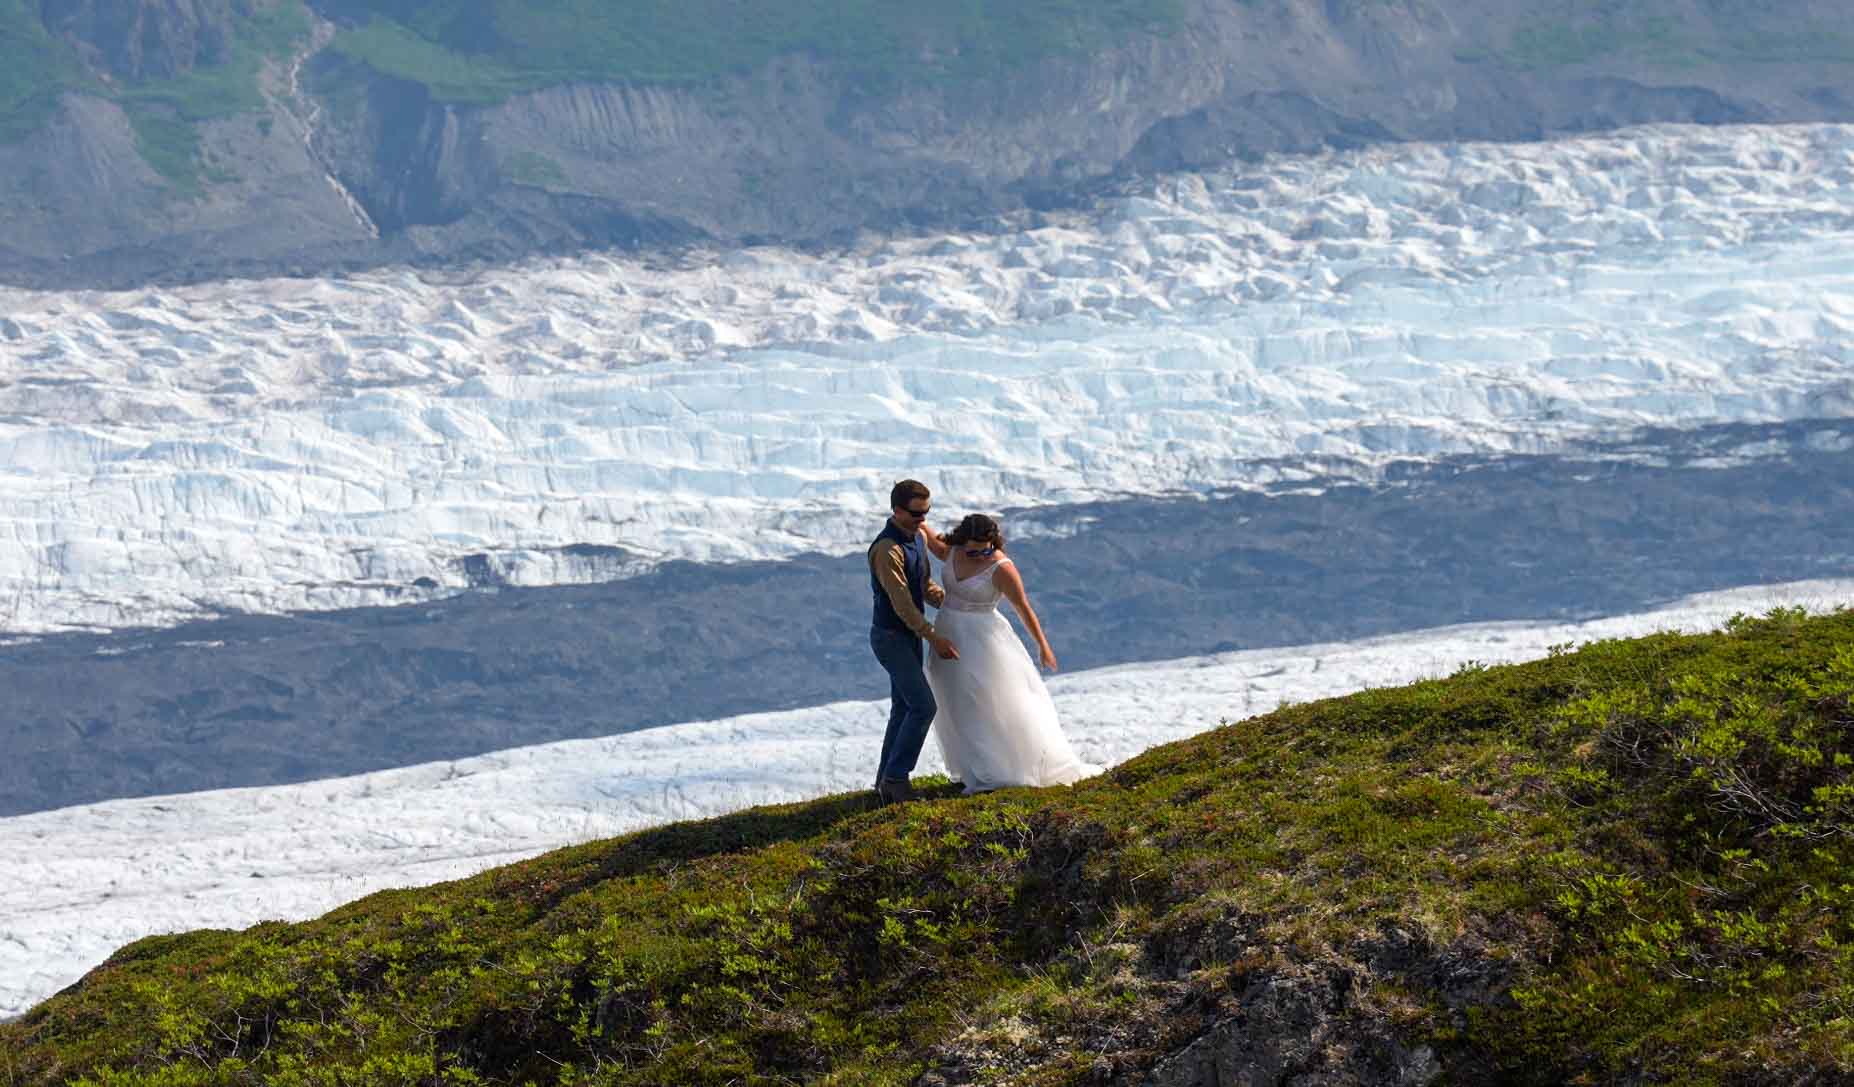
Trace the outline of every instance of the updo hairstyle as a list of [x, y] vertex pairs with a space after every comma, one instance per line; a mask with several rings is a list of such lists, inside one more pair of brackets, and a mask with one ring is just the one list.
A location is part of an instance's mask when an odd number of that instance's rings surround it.
[[989, 545], [1001, 552], [1005, 549], [1005, 538], [997, 521], [986, 514], [968, 514], [945, 539], [950, 546], [959, 547], [971, 544]]

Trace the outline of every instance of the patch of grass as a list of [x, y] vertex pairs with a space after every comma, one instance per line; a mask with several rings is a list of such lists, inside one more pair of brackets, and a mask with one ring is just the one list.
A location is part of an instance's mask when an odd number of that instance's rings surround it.
[[439, 100], [465, 104], [495, 102], [539, 84], [531, 73], [524, 73], [495, 57], [463, 55], [388, 19], [375, 18], [357, 28], [341, 32], [330, 46], [335, 53], [383, 74], [422, 84]]
[[1854, 35], [1838, 29], [1817, 28], [1810, 30], [1774, 31], [1747, 29], [1728, 37], [1723, 58], [1771, 62], [1821, 62], [1854, 63]]
[[860, 794], [759, 809], [567, 849], [450, 884], [374, 895], [307, 923], [151, 938], [126, 947], [79, 984], [0, 1030], [12, 1084], [909, 1084], [930, 1067], [984, 1067], [996, 1083], [1082, 1084], [1106, 1067], [1131, 1075], [1243, 1010], [1242, 993], [1314, 970], [1344, 969], [1357, 983], [1352, 998], [1405, 1038], [1507, 1083], [1769, 1081], [1854, 1074], [1854, 613], [1776, 612], [1710, 633], [1600, 642], [1519, 666], [1469, 666], [1443, 679], [1285, 708], [1149, 751], [1087, 784], [959, 798], [942, 782], [924, 803], [875, 810]]
[[161, 108], [178, 120], [192, 122], [229, 116], [262, 108], [264, 104], [258, 81], [260, 67], [266, 59], [284, 56], [309, 32], [308, 16], [300, 0], [283, 0], [271, 7], [261, 7], [236, 22], [232, 47], [223, 63], [200, 66], [171, 79], [151, 80], [123, 87], [114, 96], [128, 107]]
[[800, 54], [847, 66], [878, 87], [916, 78], [967, 78], [1004, 72], [1046, 56], [1099, 48], [1135, 34], [1166, 32], [1181, 24], [1181, 0], [1046, 0], [1004, 5], [972, 0], [923, 5], [884, 0], [833, 0], [781, 5], [742, 5], [729, 0], [650, 0], [616, 7], [601, 0], [491, 0], [468, 7], [428, 0], [347, 0], [335, 9], [357, 25], [338, 36], [332, 47], [382, 73], [424, 84], [440, 99], [464, 102], [496, 101], [521, 91], [574, 81], [617, 80], [682, 85], [752, 70], [781, 55]]
[[130, 108], [128, 116], [136, 138], [138, 152], [159, 174], [183, 192], [192, 193], [200, 190], [201, 168], [199, 159], [200, 137], [196, 125], [189, 121], [173, 119], [154, 111]]
[[48, 33], [36, 13], [27, 8], [24, 0], [0, 0], [0, 141], [23, 139], [42, 124], [62, 92], [73, 89], [110, 98], [122, 104], [134, 128], [138, 149], [150, 166], [184, 192], [198, 192], [201, 179], [216, 176], [199, 163], [198, 122], [259, 109], [264, 105], [257, 80], [264, 60], [286, 55], [309, 33], [309, 17], [301, 0], [284, 0], [235, 16], [231, 49], [224, 62], [201, 66], [173, 78], [109, 86], [85, 71], [67, 44]]
[[502, 164], [506, 176], [515, 183], [545, 188], [564, 187], [570, 182], [564, 170], [554, 159], [538, 152], [522, 151], [509, 156]]
[[1591, 62], [1618, 55], [1638, 57], [1677, 68], [1703, 62], [1854, 62], [1854, 36], [1839, 28], [1788, 24], [1779, 14], [1763, 15], [1754, 10], [1717, 9], [1714, 26], [1688, 25], [1673, 17], [1630, 12], [1626, 8], [1597, 6], [1560, 18], [1538, 19], [1516, 30], [1502, 59], [1521, 68], [1547, 68]]
[[1641, 55], [1672, 62], [1696, 55], [1699, 40], [1687, 35], [1675, 20], [1662, 16], [1640, 17], [1615, 15], [1607, 11], [1586, 21], [1538, 21], [1518, 29], [1513, 36], [1507, 59], [1523, 67], [1553, 67], [1588, 62], [1619, 53]]
[[284, 0], [272, 7], [261, 7], [238, 22], [229, 56], [223, 63], [198, 67], [170, 79], [145, 81], [116, 89], [113, 97], [124, 106], [136, 134], [138, 151], [154, 169], [184, 194], [198, 194], [204, 180], [226, 180], [226, 176], [201, 164], [198, 123], [262, 109], [265, 103], [259, 86], [259, 72], [265, 61], [285, 55], [309, 33], [308, 15], [300, 0]]
[[35, 11], [29, 10], [27, 0], [0, 0], [0, 117], [0, 143], [16, 142], [36, 131], [54, 109], [58, 94], [68, 88], [83, 88], [91, 83], [74, 53], [64, 43], [49, 34]]

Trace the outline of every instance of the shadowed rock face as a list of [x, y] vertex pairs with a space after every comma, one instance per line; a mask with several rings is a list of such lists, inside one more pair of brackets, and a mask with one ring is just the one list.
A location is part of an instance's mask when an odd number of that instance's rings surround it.
[[[0, 734], [0, 816], [115, 797], [308, 780], [563, 739], [886, 694], [886, 681], [866, 647], [871, 591], [862, 557], [810, 555], [783, 563], [670, 564], [649, 575], [604, 584], [470, 592], [438, 602], [280, 617], [245, 616], [156, 631], [54, 636], [0, 650], [0, 689], [8, 693]], [[1407, 468], [1382, 487], [1346, 486], [1320, 494], [1133, 500], [1004, 515], [1014, 553], [1066, 670], [1242, 649], [1353, 639], [1468, 621], [1573, 619], [1634, 612], [1700, 591], [1854, 573], [1846, 526], [1854, 515], [1854, 452], [1809, 452], [1805, 436], [1825, 429], [1854, 434], [1854, 422], [1830, 421], [1655, 436], [1642, 446], [1671, 462], [1664, 467], [1552, 457], [1464, 458]], [[1710, 459], [1715, 438], [1732, 447], [1763, 439], [1790, 449], [1785, 458], [1733, 468], [1680, 467]], [[1042, 520], [1088, 527], [1065, 538], [1040, 538], [1021, 530]]]
[[[90, 65], [120, 79], [141, 80], [172, 78], [200, 66], [225, 62], [232, 39], [233, 0], [40, 0], [39, 7], [47, 29], [69, 41]], [[247, 11], [251, 0], [244, 0]]]
[[[843, 66], [796, 55], [694, 86], [572, 82], [491, 101], [447, 100], [433, 87], [385, 75], [323, 45], [331, 24], [357, 18], [345, 0], [310, 0], [324, 31], [268, 64], [268, 104], [256, 112], [198, 122], [200, 180], [148, 179], [146, 164], [109, 165], [113, 182], [78, 187], [132, 193], [115, 222], [97, 202], [62, 198], [98, 164], [43, 134], [0, 148], [0, 209], [15, 226], [0, 244], [0, 280], [31, 285], [117, 285], [269, 272], [315, 272], [395, 261], [433, 263], [692, 241], [835, 243], [862, 231], [973, 225], [1001, 212], [1058, 206], [1138, 172], [1198, 168], [1264, 153], [1407, 139], [1514, 139], [1645, 122], [1854, 120], [1844, 45], [1812, 43], [1811, 27], [1837, 27], [1845, 12], [1826, 0], [1791, 0], [1750, 10], [1699, 0], [1653, 0], [1620, 13], [1602, 5], [1543, 14], [1517, 0], [1353, 4], [1279, 0], [1235, 4], [1185, 0], [1182, 23], [1083, 54], [1057, 55], [982, 77], [898, 79], [878, 88]], [[37, 10], [93, 70], [115, 82], [162, 78], [220, 62], [257, 0], [43, 0]], [[80, 124], [95, 110], [68, 108], [51, 114], [50, 129]], [[330, 176], [353, 193], [380, 236], [335, 195]], [[453, 35], [446, 42], [465, 51], [497, 44]], [[313, 97], [286, 94], [294, 70]], [[1678, 49], [1656, 38], [1677, 27]]]

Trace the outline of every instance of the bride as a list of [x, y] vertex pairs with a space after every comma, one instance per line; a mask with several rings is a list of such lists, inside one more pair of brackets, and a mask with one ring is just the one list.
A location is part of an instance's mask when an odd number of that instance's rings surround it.
[[997, 610], [1000, 599], [1008, 601], [1039, 647], [1041, 666], [1055, 672], [1058, 662], [1026, 594], [1021, 576], [1004, 551], [1004, 539], [995, 518], [973, 513], [944, 538], [927, 529], [928, 548], [944, 561], [945, 598], [934, 619], [935, 628], [960, 648], [957, 660], [930, 655], [926, 674], [939, 709], [932, 724], [949, 775], [963, 783], [968, 794], [1009, 786], [1068, 784], [1100, 772], [1100, 768], [1080, 761], [1059, 728], [1056, 711], [1046, 686], [1009, 621]]

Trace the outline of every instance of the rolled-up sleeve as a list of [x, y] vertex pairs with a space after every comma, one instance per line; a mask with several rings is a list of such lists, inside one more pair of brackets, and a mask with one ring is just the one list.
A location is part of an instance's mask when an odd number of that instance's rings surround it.
[[[937, 637], [937, 633], [920, 609], [915, 606], [907, 585], [905, 557], [901, 547], [891, 539], [884, 539], [876, 542], [869, 552], [869, 562], [877, 583], [881, 587], [899, 618], [916, 635], [929, 640]], [[937, 605], [944, 595], [940, 588], [929, 580], [928, 599]]]

